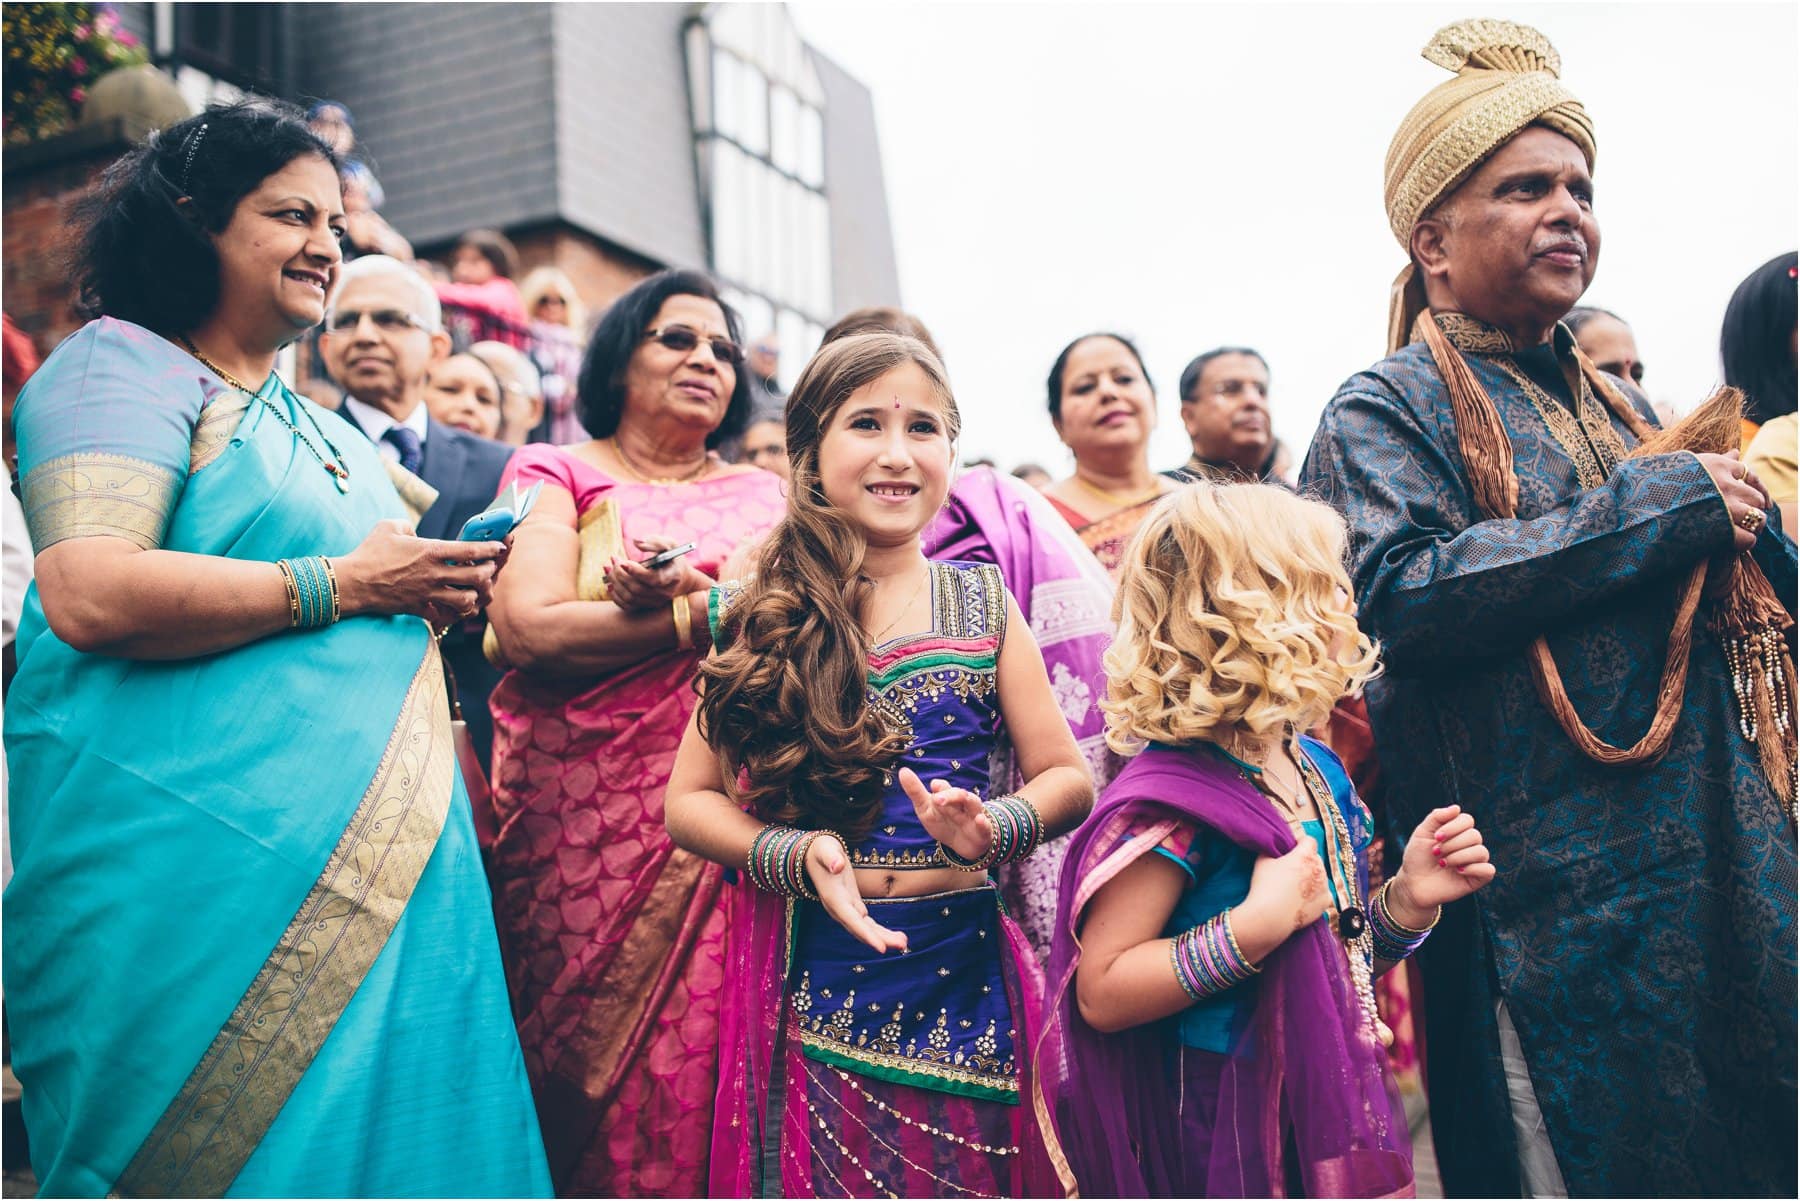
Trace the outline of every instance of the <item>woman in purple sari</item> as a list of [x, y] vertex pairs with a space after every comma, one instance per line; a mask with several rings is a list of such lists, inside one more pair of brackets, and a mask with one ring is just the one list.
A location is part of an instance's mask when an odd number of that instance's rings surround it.
[[1127, 552], [1116, 608], [1120, 631], [1109, 654], [1108, 740], [1122, 753], [1138, 751], [1070, 842], [1051, 963], [1045, 1029], [1033, 1056], [1039, 1122], [1055, 1127], [1052, 1155], [1068, 1188], [1112, 1196], [1412, 1196], [1409, 1130], [1381, 1049], [1388, 1036], [1373, 1006], [1373, 978], [1422, 944], [1443, 905], [1468, 895], [1495, 875], [1474, 820], [1453, 806], [1433, 810], [1412, 837], [1396, 876], [1370, 896], [1367, 867], [1370, 821], [1338, 759], [1320, 742], [1297, 732], [1314, 726], [1342, 694], [1376, 671], [1376, 650], [1356, 628], [1342, 561], [1344, 525], [1328, 508], [1269, 486], [1197, 484], [1159, 504]]

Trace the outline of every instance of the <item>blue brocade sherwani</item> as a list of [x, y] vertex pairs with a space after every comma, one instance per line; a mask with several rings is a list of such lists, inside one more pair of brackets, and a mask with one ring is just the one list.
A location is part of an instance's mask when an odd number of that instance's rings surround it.
[[[1575, 373], [1566, 328], [1546, 347], [1515, 354], [1503, 333], [1448, 313], [1439, 320], [1495, 404], [1516, 455], [1518, 519], [1484, 520], [1470, 492], [1445, 386], [1425, 345], [1416, 342], [1347, 381], [1329, 404], [1304, 466], [1301, 485], [1345, 514], [1362, 626], [1383, 645], [1387, 674], [1368, 685], [1368, 705], [1393, 811], [1408, 833], [1431, 807], [1455, 802], [1476, 815], [1499, 875], [1470, 901], [1450, 906], [1422, 955], [1431, 1113], [1444, 1183], [1450, 1195], [1519, 1195], [1520, 1175], [1498, 1043], [1496, 1001], [1515, 1024], [1559, 1165], [1571, 1195], [1796, 1195], [1796, 865], [1794, 831], [1738, 727], [1729, 673], [1718, 641], [1697, 624], [1683, 706], [1668, 753], [1650, 767], [1606, 768], [1582, 756], [1535, 693], [1524, 652], [1535, 635], [1546, 635], [1577, 713], [1609, 744], [1631, 746], [1651, 723], [1679, 583], [1695, 562], [1731, 548], [1730, 515], [1706, 469], [1687, 452], [1618, 461], [1633, 437]], [[1791, 615], [1795, 609], [1796, 551], [1773, 514], [1753, 553]]]

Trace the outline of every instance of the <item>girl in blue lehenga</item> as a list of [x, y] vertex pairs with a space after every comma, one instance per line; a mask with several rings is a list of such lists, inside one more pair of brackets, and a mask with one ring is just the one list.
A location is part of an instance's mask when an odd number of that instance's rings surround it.
[[449, 724], [441, 666], [427, 626], [465, 617], [486, 599], [503, 547], [423, 541], [393, 519], [405, 512], [375, 450], [345, 423], [292, 394], [271, 371], [276, 350], [319, 320], [338, 264], [343, 215], [336, 161], [291, 109], [266, 103], [215, 109], [165, 130], [114, 167], [88, 205], [79, 266], [84, 299], [101, 316], [59, 346], [16, 405], [19, 471], [38, 572], [18, 633], [19, 669], [5, 706], [16, 873], [5, 895], [5, 994], [34, 1165], [46, 1195], [547, 1195], [549, 1186]]

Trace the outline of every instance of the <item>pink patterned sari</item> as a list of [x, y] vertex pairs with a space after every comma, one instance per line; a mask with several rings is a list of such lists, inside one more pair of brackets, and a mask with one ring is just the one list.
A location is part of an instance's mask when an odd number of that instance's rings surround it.
[[[663, 796], [677, 746], [696, 700], [692, 685], [701, 652], [670, 649], [597, 679], [540, 679], [510, 670], [494, 690], [494, 804], [500, 829], [490, 857], [496, 911], [518, 1025], [557, 1191], [562, 1196], [697, 1196], [705, 1193], [712, 1128], [725, 931], [721, 868], [674, 848], [663, 825]], [[708, 575], [772, 528], [785, 508], [778, 478], [768, 473], [733, 474], [684, 485], [661, 486], [617, 480], [554, 446], [533, 445], [518, 451], [501, 483], [543, 481], [570, 491], [579, 514], [607, 498], [617, 502], [625, 540], [659, 534], [699, 543], [690, 560]]]

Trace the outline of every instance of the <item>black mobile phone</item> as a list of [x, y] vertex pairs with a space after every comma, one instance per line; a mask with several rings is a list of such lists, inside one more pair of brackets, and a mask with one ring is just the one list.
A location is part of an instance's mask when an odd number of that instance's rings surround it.
[[697, 543], [691, 542], [660, 552], [640, 562], [640, 565], [649, 568], [659, 568], [697, 549]]

